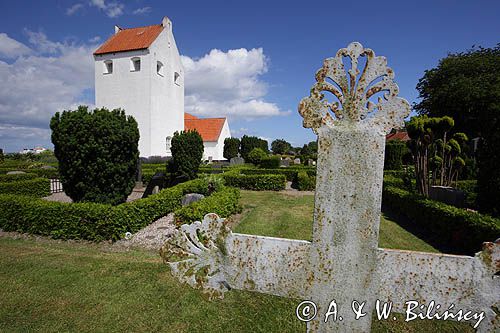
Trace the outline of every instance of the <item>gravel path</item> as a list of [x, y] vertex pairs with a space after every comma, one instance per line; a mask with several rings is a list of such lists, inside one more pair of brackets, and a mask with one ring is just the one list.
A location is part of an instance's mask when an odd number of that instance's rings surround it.
[[176, 228], [173, 222], [174, 222], [173, 213], [161, 218], [134, 234], [130, 240], [123, 239], [114, 243], [113, 246], [120, 248], [131, 248], [138, 247], [153, 250], [159, 250], [169, 236]]

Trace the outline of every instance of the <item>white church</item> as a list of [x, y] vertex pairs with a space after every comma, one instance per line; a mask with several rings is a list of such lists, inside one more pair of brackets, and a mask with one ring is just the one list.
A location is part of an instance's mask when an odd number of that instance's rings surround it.
[[204, 160], [223, 160], [223, 147], [225, 138], [231, 137], [227, 118], [199, 118], [184, 112], [184, 72], [172, 30], [172, 22], [165, 16], [160, 24], [144, 27], [125, 29], [115, 26], [115, 33], [94, 52], [95, 68], [95, 92], [96, 106], [110, 109], [121, 108], [138, 121], [140, 136], [139, 147], [140, 157], [159, 156], [171, 156], [170, 141], [175, 131], [198, 130], [204, 142]]

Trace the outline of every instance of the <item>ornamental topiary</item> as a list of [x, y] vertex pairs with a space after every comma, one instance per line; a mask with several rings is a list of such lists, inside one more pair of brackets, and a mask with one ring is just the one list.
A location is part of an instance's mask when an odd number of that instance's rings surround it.
[[199, 133], [195, 130], [191, 131], [187, 131], [175, 132], [172, 138], [171, 143], [172, 160], [168, 164], [167, 169], [172, 175], [172, 177], [176, 182], [194, 179], [197, 177], [198, 170], [202, 159], [204, 150], [203, 141]]
[[134, 178], [139, 154], [138, 149], [139, 133], [137, 123], [133, 117], [125, 115], [123, 110], [117, 109], [110, 111], [106, 109], [97, 109], [88, 112], [88, 106], [79, 106], [76, 111], [63, 111], [61, 115], [58, 111], [52, 118], [50, 124], [55, 155], [58, 160], [59, 174], [65, 192], [75, 202], [91, 202], [111, 204], [115, 205], [126, 201], [127, 197], [134, 187], [135, 182]]

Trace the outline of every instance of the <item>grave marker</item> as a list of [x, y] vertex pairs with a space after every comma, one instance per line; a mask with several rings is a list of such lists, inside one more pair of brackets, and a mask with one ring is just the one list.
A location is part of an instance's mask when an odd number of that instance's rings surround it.
[[[316, 193], [312, 242], [232, 233], [217, 215], [208, 213], [202, 221], [183, 226], [162, 246], [161, 255], [169, 265], [174, 276], [214, 298], [221, 297], [230, 288], [255, 291], [281, 296], [314, 301], [317, 305], [317, 316], [306, 326], [309, 332], [369, 332], [376, 299], [393, 302], [393, 312], [403, 312], [407, 301], [414, 300], [427, 305], [433, 300], [444, 308], [453, 303], [455, 309], [484, 311], [486, 317], [477, 330], [488, 333], [499, 326], [499, 318], [495, 312], [499, 309], [500, 281], [496, 274], [500, 269], [500, 243], [485, 243], [483, 251], [473, 257], [379, 249], [378, 244], [385, 141], [385, 134], [401, 124], [410, 111], [409, 103], [397, 96], [399, 90], [393, 79], [395, 73], [387, 66], [385, 57], [377, 57], [372, 50], [363, 48], [360, 43], [351, 43], [348, 47], [338, 51], [335, 57], [326, 59], [322, 67], [316, 74], [316, 82], [311, 91], [311, 95], [300, 102], [299, 113], [304, 117], [304, 127], [312, 128], [318, 136], [318, 151]], [[367, 315], [357, 320], [351, 308], [353, 301], [365, 304], [363, 310]], [[338, 315], [334, 321], [332, 315], [325, 323], [325, 316], [333, 299], [337, 304]], [[352, 66], [346, 73], [342, 60], [346, 56], [350, 58]], [[358, 65], [360, 57], [366, 58], [366, 64], [360, 76]], [[385, 92], [375, 103], [369, 99], [378, 92]], [[328, 102], [325, 92], [334, 96], [339, 102]]]

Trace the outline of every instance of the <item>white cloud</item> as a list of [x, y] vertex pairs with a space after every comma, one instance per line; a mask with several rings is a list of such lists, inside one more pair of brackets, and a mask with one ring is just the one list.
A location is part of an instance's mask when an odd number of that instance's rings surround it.
[[[50, 119], [55, 112], [76, 107], [79, 104], [88, 104], [88, 99], [85, 95], [92, 91], [94, 84], [94, 62], [91, 54], [97, 46], [54, 42], [48, 39], [46, 35], [40, 32], [26, 31], [29, 39], [32, 52], [27, 56], [18, 56], [11, 64], [0, 61], [0, 112], [0, 120], [1, 132], [9, 133], [10, 138], [17, 135], [19, 142], [24, 142], [24, 138], [29, 138], [29, 131], [37, 135], [47, 130]], [[3, 143], [5, 138], [1, 138]]]
[[0, 56], [2, 56], [11, 59], [16, 58], [20, 56], [29, 54], [33, 51], [31, 49], [22, 43], [15, 40], [11, 38], [5, 33], [0, 33]]
[[100, 36], [96, 36], [90, 39], [89, 40], [90, 43], [96, 43], [101, 40], [101, 37]]
[[185, 69], [185, 81], [186, 87], [185, 108], [186, 112], [204, 116], [226, 116], [250, 119], [285, 115], [289, 113], [281, 110], [276, 104], [265, 101], [264, 98], [267, 93], [267, 84], [259, 77], [267, 71], [267, 61], [262, 48], [248, 50], [243, 48], [225, 52], [214, 49], [200, 59], [195, 59], [185, 56], [180, 57]]
[[104, 12], [108, 17], [113, 18], [120, 16], [123, 14], [124, 5], [118, 1], [114, 1], [106, 2], [106, 0], [91, 0], [90, 5], [98, 8]]
[[133, 11], [133, 14], [138, 15], [143, 15], [147, 14], [151, 12], [151, 7], [141, 7], [143, 8], [139, 8]]
[[66, 9], [66, 15], [70, 16], [74, 14], [78, 11], [82, 9], [84, 7], [83, 4], [79, 3], [77, 3], [72, 6]]

